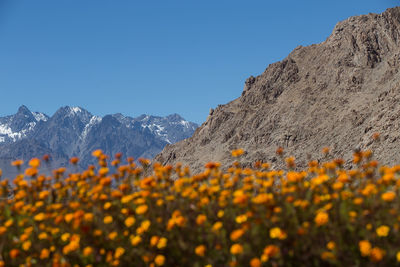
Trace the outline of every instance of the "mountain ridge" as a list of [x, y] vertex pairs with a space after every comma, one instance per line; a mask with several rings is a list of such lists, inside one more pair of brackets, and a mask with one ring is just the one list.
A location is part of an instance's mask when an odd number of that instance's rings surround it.
[[[26, 161], [33, 157], [39, 157], [50, 153], [53, 166], [67, 166], [71, 157], [80, 157], [79, 167], [83, 169], [97, 161], [90, 155], [93, 150], [102, 149], [107, 155], [112, 156], [116, 153], [121, 152], [126, 156], [152, 158], [167, 144], [181, 140], [190, 136], [198, 126], [197, 124], [187, 121], [177, 114], [172, 114], [166, 117], [143, 115], [135, 118], [123, 115], [119, 113], [107, 115], [100, 117], [92, 114], [83, 108], [66, 106], [61, 107], [51, 116], [38, 112], [32, 112], [23, 104], [18, 110], [16, 114], [0, 117], [0, 167], [5, 175], [16, 173], [10, 166], [11, 160], [22, 159]], [[182, 121], [182, 125], [175, 124], [177, 120]]]
[[[371, 14], [351, 17], [337, 24], [330, 35], [324, 42], [304, 47], [298, 46], [283, 60], [269, 65], [264, 72], [256, 77], [251, 76], [246, 80], [242, 94], [239, 98], [211, 110], [207, 120], [197, 129], [192, 137], [172, 145], [168, 145], [155, 159], [164, 164], [174, 164], [178, 162], [191, 166], [194, 171], [200, 171], [207, 161], [219, 161], [226, 167], [233, 161], [229, 153], [232, 149], [243, 148], [246, 152], [242, 159], [244, 165], [249, 165], [258, 160], [271, 163], [272, 167], [282, 167], [283, 163], [275, 155], [276, 147], [283, 147], [287, 155], [294, 155], [299, 166], [305, 166], [309, 158], [322, 159], [321, 149], [326, 146], [331, 147], [331, 157], [343, 157], [349, 165], [354, 149], [371, 149], [375, 151], [377, 158], [387, 165], [399, 160], [400, 143], [395, 141], [400, 140], [399, 118], [400, 110], [395, 104], [400, 97], [400, 76], [398, 70], [400, 62], [400, 7], [388, 9], [381, 14]], [[382, 133], [379, 145], [373, 142], [371, 137], [374, 132]]]

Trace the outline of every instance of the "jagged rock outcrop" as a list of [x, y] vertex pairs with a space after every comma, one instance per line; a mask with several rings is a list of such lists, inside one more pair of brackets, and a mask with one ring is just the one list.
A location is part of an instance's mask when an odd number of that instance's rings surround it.
[[[226, 165], [231, 163], [230, 150], [242, 147], [246, 152], [242, 159], [245, 165], [258, 160], [269, 162], [276, 167], [281, 165], [275, 154], [276, 148], [282, 146], [288, 154], [295, 156], [298, 165], [305, 165], [309, 158], [317, 159], [322, 157], [321, 149], [328, 145], [331, 149], [332, 157], [342, 157], [349, 163], [354, 149], [372, 149], [377, 159], [386, 164], [400, 163], [400, 6], [386, 10], [381, 14], [371, 14], [353, 17], [338, 23], [329, 37], [324, 42], [305, 47], [299, 46], [281, 61], [270, 65], [260, 76], [247, 78], [241, 97], [227, 104], [219, 106], [212, 111], [206, 121], [197, 129], [192, 137], [173, 145], [168, 145], [155, 159], [164, 164], [174, 164], [179, 161], [190, 166], [198, 172], [207, 161], [219, 161]], [[381, 133], [380, 143], [373, 142], [371, 137], [374, 132]]]

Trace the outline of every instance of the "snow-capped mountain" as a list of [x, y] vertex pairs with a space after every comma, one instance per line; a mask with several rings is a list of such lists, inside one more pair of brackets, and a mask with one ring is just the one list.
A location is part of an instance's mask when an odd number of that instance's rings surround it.
[[66, 165], [69, 158], [76, 156], [81, 159], [80, 163], [82, 167], [95, 163], [91, 153], [94, 149], [101, 149], [107, 154], [112, 156], [119, 151], [127, 156], [152, 158], [163, 149], [163, 147], [189, 137], [193, 134], [198, 125], [192, 122], [187, 121], [177, 114], [173, 114], [165, 117], [142, 115], [135, 118], [123, 115], [119, 113], [102, 117], [95, 116], [83, 108], [66, 106], [59, 109], [50, 117], [43, 113], [30, 111], [26, 106], [21, 106], [16, 114], [0, 118], [0, 168], [8, 169], [8, 166], [1, 166], [13, 159], [22, 159], [26, 161], [33, 157], [40, 157], [44, 154], [50, 154], [56, 165]]
[[10, 143], [15, 142], [23, 138], [28, 136], [35, 128], [39, 122], [43, 122], [47, 121], [49, 117], [43, 113], [37, 112], [32, 112], [25, 106], [21, 106], [15, 115], [8, 116], [4, 117], [0, 117], [0, 143]]

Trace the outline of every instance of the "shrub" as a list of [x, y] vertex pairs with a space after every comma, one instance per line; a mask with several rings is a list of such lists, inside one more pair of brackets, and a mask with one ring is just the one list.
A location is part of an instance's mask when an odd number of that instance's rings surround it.
[[[36, 159], [30, 160], [30, 167], [12, 181], [2, 180], [0, 186], [0, 195], [6, 199], [0, 202], [0, 266], [253, 266], [363, 266], [381, 264], [385, 266], [395, 265], [400, 259], [399, 208], [400, 166], [380, 166], [372, 159], [370, 151], [354, 153], [355, 168], [343, 169], [343, 160], [339, 159], [324, 162], [310, 161], [308, 169], [296, 170], [294, 158], [287, 158], [288, 170], [270, 170], [267, 163], [256, 162], [253, 168], [241, 168], [238, 160], [224, 172], [218, 163], [210, 162], [202, 173], [193, 175], [180, 164], [173, 166], [150, 165], [150, 161], [141, 159], [138, 166], [130, 157], [126, 164], [122, 164], [120, 154], [111, 162], [116, 172], [110, 173], [105, 155], [99, 150], [92, 153], [99, 159], [99, 167], [91, 166], [83, 172], [67, 174], [65, 168], [55, 169], [50, 177], [39, 173], [40, 160]], [[234, 150], [232, 156], [241, 157], [243, 150]], [[14, 197], [7, 199], [12, 184]], [[12, 164], [19, 168], [23, 162], [17, 161]], [[73, 158], [70, 164], [76, 164], [79, 159]], [[151, 167], [153, 171], [152, 176], [146, 176]]]

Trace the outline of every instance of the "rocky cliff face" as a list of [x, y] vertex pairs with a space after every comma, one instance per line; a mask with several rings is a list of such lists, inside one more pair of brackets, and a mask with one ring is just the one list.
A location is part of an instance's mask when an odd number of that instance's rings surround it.
[[[333, 157], [342, 157], [349, 163], [354, 149], [373, 149], [376, 158], [386, 164], [400, 163], [400, 155], [400, 7], [396, 7], [379, 14], [370, 14], [350, 18], [337, 24], [332, 33], [324, 42], [306, 47], [299, 46], [282, 61], [272, 64], [259, 76], [247, 78], [241, 97], [212, 111], [207, 119], [196, 131], [193, 136], [174, 145], [168, 145], [155, 159], [161, 163], [172, 164], [179, 162], [190, 165], [197, 172], [208, 161], [219, 161], [225, 164], [231, 164], [230, 150], [242, 147], [246, 152], [242, 159], [246, 165], [259, 160], [279, 166], [280, 162], [275, 155], [277, 147], [282, 146], [288, 155], [296, 156], [297, 165], [305, 165], [309, 158], [317, 159], [322, 157], [321, 149], [329, 145]], [[381, 134], [380, 143], [372, 142], [371, 135], [376, 132]]]

